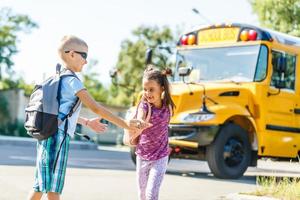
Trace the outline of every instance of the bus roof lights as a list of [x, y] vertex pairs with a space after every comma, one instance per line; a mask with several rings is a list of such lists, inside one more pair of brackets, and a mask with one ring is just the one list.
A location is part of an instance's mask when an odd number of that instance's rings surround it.
[[196, 38], [194, 34], [190, 34], [189, 36], [188, 34], [187, 44], [190, 45], [194, 45], [196, 42]]
[[254, 41], [257, 39], [257, 32], [254, 30], [249, 30], [248, 34], [249, 36], [248, 35], [249, 39], [249, 40]]
[[240, 35], [240, 40], [243, 41], [255, 41], [257, 38], [257, 31], [251, 29], [249, 30], [243, 30]]
[[249, 39], [249, 34], [247, 30], [243, 30], [240, 34], [240, 40], [243, 41], [248, 41]]
[[188, 39], [187, 35], [183, 35], [181, 38], [181, 45], [187, 45], [188, 43]]

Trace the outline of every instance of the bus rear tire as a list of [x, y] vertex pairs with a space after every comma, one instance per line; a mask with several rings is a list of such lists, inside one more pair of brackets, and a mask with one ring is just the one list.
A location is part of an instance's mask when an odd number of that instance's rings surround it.
[[207, 159], [209, 167], [214, 176], [218, 178], [225, 179], [236, 179], [241, 177], [247, 169], [250, 164], [251, 158], [251, 147], [248, 135], [246, 131], [242, 128], [235, 124], [231, 123], [223, 126], [221, 129], [214, 142], [208, 146], [206, 154]]

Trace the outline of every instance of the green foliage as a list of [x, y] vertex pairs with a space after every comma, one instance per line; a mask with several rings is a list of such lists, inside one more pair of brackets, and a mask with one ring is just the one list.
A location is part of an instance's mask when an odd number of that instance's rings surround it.
[[93, 97], [96, 101], [104, 103], [108, 103], [107, 99], [109, 94], [108, 91], [107, 91], [99, 80], [99, 75], [98, 73], [93, 71], [94, 70], [94, 66], [98, 63], [97, 62], [96, 60], [92, 60], [88, 62], [90, 63], [89, 64], [86, 68], [85, 72], [83, 73], [84, 83], [85, 86], [89, 92]]
[[8, 103], [8, 102], [4, 95], [2, 95], [4, 94], [0, 92], [0, 127], [3, 124], [5, 124], [9, 116]]
[[[19, 88], [25, 90], [25, 94], [29, 95], [31, 93], [33, 86], [26, 84], [22, 78], [14, 79], [13, 74], [12, 66], [13, 66], [12, 56], [17, 53], [17, 44], [18, 40], [17, 33], [22, 32], [28, 33], [32, 28], [38, 27], [35, 23], [31, 21], [29, 17], [25, 15], [18, 15], [12, 14], [11, 10], [7, 8], [2, 8], [0, 11], [0, 91], [6, 90]], [[10, 121], [10, 114], [8, 108], [8, 100], [4, 97], [3, 93], [0, 92], [0, 133], [14, 134], [15, 133], [21, 135], [25, 135], [25, 130], [22, 123]], [[4, 69], [9, 76], [9, 78], [3, 78], [2, 75]]]
[[296, 36], [300, 36], [300, 0], [263, 0], [265, 1], [257, 0], [249, 0], [255, 13], [258, 15], [260, 23], [265, 26], [278, 31], [287, 33]]
[[26, 132], [25, 128], [24, 127], [24, 122], [20, 121], [16, 121], [12, 122], [8, 122], [5, 124], [0, 124], [0, 133], [1, 135], [14, 136], [29, 137], [29, 136]]
[[18, 83], [17, 86], [18, 89], [23, 89], [24, 91], [24, 95], [28, 97], [30, 96], [34, 88], [34, 85], [33, 84], [29, 84], [25, 83], [24, 79], [20, 78], [22, 79], [20, 79], [16, 82]]
[[17, 35], [19, 32], [23, 32], [28, 33], [33, 28], [37, 27], [37, 24], [32, 21], [27, 15], [17, 15], [12, 13], [11, 9], [7, 8], [3, 8], [1, 9], [0, 10], [0, 81], [2, 78], [2, 70], [4, 69], [8, 72], [10, 72], [13, 65], [12, 56], [18, 52], [17, 48], [17, 44], [18, 40]]
[[23, 89], [26, 97], [30, 96], [31, 93], [34, 87], [34, 85], [25, 83], [24, 79], [20, 78], [19, 78], [16, 80], [5, 78], [1, 80], [0, 81], [0, 92], [1, 90], [18, 89]]
[[0, 90], [5, 90], [18, 88], [18, 81], [15, 81], [11, 79], [6, 78], [1, 80], [0, 81]]
[[[133, 33], [133, 40], [128, 39], [123, 41], [121, 45], [121, 50], [119, 54], [118, 61], [116, 67], [118, 76], [113, 81], [114, 85], [109, 89], [112, 91], [110, 101], [112, 104], [119, 105], [130, 105], [134, 98], [137, 94], [142, 88], [141, 84], [142, 80], [143, 72], [145, 68], [145, 55], [147, 47], [154, 48], [160, 46], [170, 46], [171, 43], [173, 47], [175, 43], [173, 35], [170, 28], [166, 27], [159, 28], [157, 27], [151, 27], [141, 26], [131, 32]], [[166, 61], [164, 61], [165, 57], [160, 59], [161, 62], [157, 62], [158, 67], [165, 68]]]

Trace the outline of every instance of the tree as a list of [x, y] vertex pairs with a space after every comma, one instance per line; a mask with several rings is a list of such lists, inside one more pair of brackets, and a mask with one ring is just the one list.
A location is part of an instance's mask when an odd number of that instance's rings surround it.
[[275, 30], [296, 36], [300, 36], [300, 0], [263, 0], [265, 1], [257, 0], [249, 0], [255, 13], [258, 15], [260, 23], [264, 26], [268, 27]]
[[[141, 26], [131, 32], [133, 33], [133, 40], [128, 39], [124, 40], [121, 45], [121, 49], [116, 66], [116, 71], [118, 76], [112, 80], [115, 85], [112, 85], [110, 89], [111, 93], [111, 96], [109, 101], [116, 105], [129, 105], [133, 101], [134, 95], [141, 91], [142, 85], [141, 86], [143, 72], [145, 68], [145, 53], [148, 47], [153, 48], [160, 46], [174, 46], [175, 42], [173, 38], [174, 38], [170, 28], [166, 27], [167, 26], [161, 28], [155, 27], [151, 27]], [[166, 53], [164, 56], [160, 56], [158, 67], [162, 68], [166, 67], [166, 62], [165, 60], [168, 55]]]
[[2, 80], [2, 71], [5, 70], [8, 72], [10, 72], [12, 68], [13, 64], [12, 57], [14, 55], [18, 52], [17, 47], [18, 38], [17, 35], [20, 31], [21, 32], [29, 33], [32, 28], [36, 28], [37, 24], [30, 19], [27, 15], [17, 15], [12, 13], [11, 9], [7, 8], [4, 8], [0, 9], [0, 80]]
[[107, 103], [108, 95], [108, 90], [103, 87], [102, 83], [98, 80], [99, 74], [93, 71], [95, 64], [96, 66], [98, 62], [95, 60], [90, 60], [88, 65], [86, 68], [85, 73], [84, 71], [83, 76], [84, 82], [83, 80], [84, 85], [88, 90], [89, 92], [97, 102]]

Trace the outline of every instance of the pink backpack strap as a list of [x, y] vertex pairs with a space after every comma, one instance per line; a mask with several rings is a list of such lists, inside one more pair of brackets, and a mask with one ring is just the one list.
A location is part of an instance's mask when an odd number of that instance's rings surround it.
[[[151, 107], [151, 106], [149, 102], [145, 101], [144, 101], [147, 105], [148, 109], [145, 117], [145, 121], [148, 122], [150, 121], [151, 115], [151, 110], [152, 112]], [[136, 112], [134, 116], [135, 120], [137, 118], [139, 107], [142, 101], [140, 101], [136, 109]]]
[[137, 105], [135, 114], [133, 118], [136, 119], [137, 117], [139, 107], [141, 103], [141, 101], [139, 101], [138, 105]]
[[149, 102], [146, 101], [146, 102], [148, 109], [147, 114], [145, 118], [145, 121], [148, 122], [150, 121], [151, 115], [151, 110], [152, 112], [151, 107], [151, 106]]

